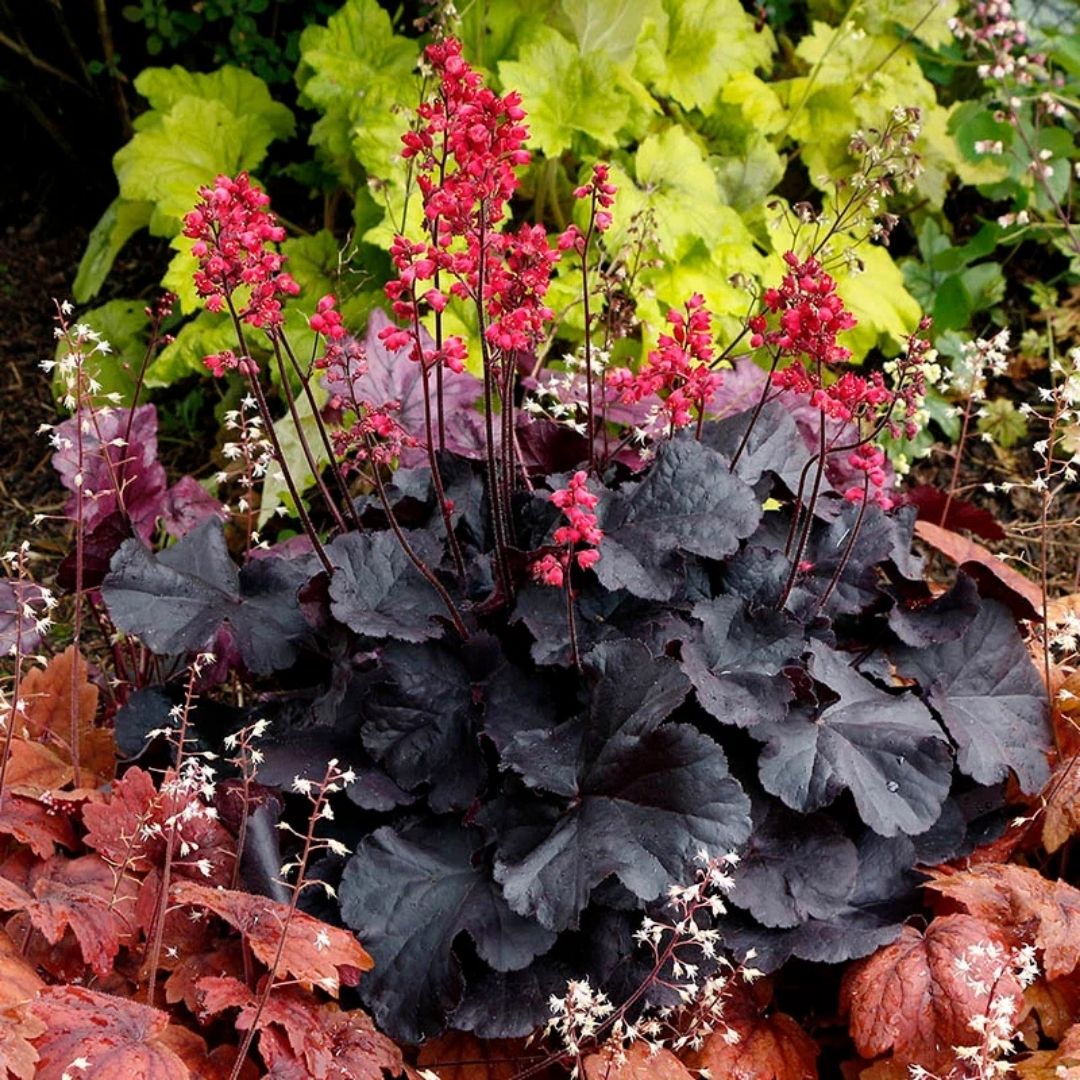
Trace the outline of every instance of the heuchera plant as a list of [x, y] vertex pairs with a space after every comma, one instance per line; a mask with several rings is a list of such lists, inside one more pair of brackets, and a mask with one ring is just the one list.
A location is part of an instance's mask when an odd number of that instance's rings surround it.
[[[492, 93], [449, 38], [427, 48], [435, 88], [404, 140], [423, 209], [421, 230], [392, 241], [391, 320], [378, 313], [358, 338], [328, 296], [309, 317], [322, 349], [308, 364], [291, 350], [280, 314], [294, 287], [275, 245], [283, 235], [263, 195], [244, 174], [205, 186], [184, 227], [196, 245], [198, 291], [235, 321], [236, 346], [206, 358], [212, 372], [246, 379], [258, 439], [281, 461], [265, 379], [248, 348], [250, 334], [267, 337], [282, 395], [318, 481], [310, 505], [287, 476], [304, 539], [257, 552], [249, 516], [210, 514], [172, 546], [154, 553], [141, 526], [117, 548], [100, 589], [113, 624], [163, 657], [157, 671], [181, 670], [187, 654], [213, 652], [203, 688], [230, 677], [252, 680], [251, 717], [272, 721], [260, 782], [286, 782], [313, 758], [347, 760], [356, 776], [328, 826], [352, 853], [319, 869], [321, 879], [339, 878], [340, 915], [375, 960], [359, 991], [381, 1027], [414, 1042], [450, 1026], [486, 1037], [531, 1033], [573, 977], [600, 987], [636, 986], [651, 959], [629, 959], [634, 929], [672, 883], [693, 880], [699, 851], [744, 855], [720, 932], [727, 947], [770, 971], [791, 957], [836, 964], [895, 940], [914, 903], [915, 867], [968, 851], [1006, 820], [1006, 782], [1035, 793], [1046, 779], [1047, 701], [1009, 610], [963, 576], [943, 595], [929, 590], [912, 549], [913, 509], [898, 507], [878, 439], [918, 425], [928, 348], [923, 325], [884, 372], [850, 371], [842, 335], [855, 321], [835, 292], [829, 265], [856, 256], [846, 238], [881, 239], [892, 225], [874, 207], [917, 173], [917, 113], [902, 109], [854, 141], [863, 163], [821, 211], [801, 206], [781, 281], [752, 300], [743, 334], [721, 349], [701, 297], [688, 297], [637, 371], [608, 366], [615, 325], [637, 334], [633, 319], [609, 317], [597, 251], [611, 222], [613, 188], [602, 164], [576, 189], [587, 221], [552, 240], [542, 226], [509, 220], [527, 133], [519, 96]], [[544, 296], [557, 259], [580, 261], [585, 335], [573, 397], [557, 423], [520, 406], [534, 387], [537, 347], [560, 332]], [[146, 728], [155, 709], [146, 678], [116, 719], [122, 738]], [[472, 312], [476, 354], [444, 325], [450, 304]], [[209, 745], [220, 735], [194, 711], [190, 724]], [[316, 435], [297, 418], [304, 398], [318, 419]], [[315, 408], [315, 380], [323, 380], [331, 402]]]

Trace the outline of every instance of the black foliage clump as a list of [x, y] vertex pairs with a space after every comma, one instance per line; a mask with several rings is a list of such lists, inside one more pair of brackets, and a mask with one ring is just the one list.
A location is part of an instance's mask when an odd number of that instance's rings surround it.
[[[743, 853], [722, 933], [733, 952], [757, 949], [757, 966], [772, 970], [792, 957], [831, 964], [866, 954], [895, 937], [914, 905], [918, 866], [951, 858], [992, 836], [1005, 814], [1004, 782], [1011, 774], [1028, 793], [1044, 783], [1049, 735], [1047, 699], [1009, 611], [962, 576], [945, 595], [931, 597], [912, 551], [913, 513], [855, 507], [830, 493], [821, 501], [791, 589], [791, 495], [809, 458], [793, 420], [770, 404], [732, 471], [748, 417], [732, 417], [661, 445], [649, 466], [636, 476], [614, 469], [600, 489], [601, 561], [574, 579], [574, 640], [563, 591], [528, 579], [529, 554], [549, 543], [558, 516], [540, 482], [514, 497], [514, 598], [496, 590], [482, 463], [446, 454], [440, 459], [466, 575], [458, 581], [428, 470], [400, 470], [388, 490], [412, 550], [436, 572], [463, 613], [469, 640], [456, 635], [442, 601], [403, 551], [379, 505], [359, 504], [366, 531], [336, 538], [327, 546], [331, 575], [310, 557], [232, 563], [219, 522], [210, 521], [159, 555], [130, 538], [115, 555], [101, 590], [114, 623], [166, 656], [211, 649], [235, 669], [276, 679], [251, 712], [275, 722], [260, 781], [284, 786], [331, 756], [353, 765], [358, 775], [332, 826], [351, 851], [339, 886], [340, 912], [376, 960], [359, 990], [382, 1027], [410, 1043], [452, 1026], [488, 1037], [522, 1035], [544, 1020], [547, 998], [576, 976], [607, 986], [637, 978], [632, 930], [673, 883], [691, 881], [700, 851]], [[170, 699], [146, 691], [121, 714], [131, 753]]]

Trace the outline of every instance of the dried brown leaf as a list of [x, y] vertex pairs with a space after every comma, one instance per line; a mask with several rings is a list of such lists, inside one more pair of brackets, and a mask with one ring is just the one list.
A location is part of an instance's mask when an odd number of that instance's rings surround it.
[[765, 1014], [757, 1010], [738, 1009], [725, 1014], [725, 1021], [739, 1037], [737, 1043], [726, 1040], [723, 1032], [718, 1031], [709, 1036], [700, 1050], [685, 1055], [685, 1062], [692, 1069], [708, 1069], [712, 1076], [738, 1080], [817, 1080], [818, 1046], [793, 1018], [783, 1013]]
[[438, 1038], [425, 1041], [420, 1050], [417, 1060], [418, 1067], [431, 1069], [443, 1080], [512, 1080], [528, 1067], [531, 1080], [553, 1080], [556, 1070], [530, 1071], [545, 1055], [542, 1050], [526, 1046], [523, 1040], [498, 1039], [494, 1040], [481, 1040], [467, 1032], [450, 1031]]
[[1056, 1049], [1032, 1054], [1016, 1065], [1016, 1074], [1023, 1080], [1080, 1080], [1080, 1024], [1075, 1024], [1067, 1031]]
[[638, 1042], [623, 1050], [607, 1049], [587, 1057], [584, 1063], [584, 1080], [693, 1080], [692, 1075], [673, 1053], [663, 1048], [653, 1055], [645, 1044]]

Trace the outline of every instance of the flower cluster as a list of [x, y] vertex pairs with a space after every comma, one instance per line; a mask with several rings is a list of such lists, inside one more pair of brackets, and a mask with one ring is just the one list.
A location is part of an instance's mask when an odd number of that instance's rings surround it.
[[346, 335], [346, 329], [342, 321], [341, 315], [336, 309], [336, 298], [332, 295], [325, 295], [317, 302], [316, 313], [309, 318], [309, 326], [312, 331], [334, 341], [339, 341]]
[[402, 450], [416, 445], [416, 440], [405, 431], [397, 417], [401, 407], [397, 400], [375, 403], [364, 397], [360, 389], [367, 367], [367, 357], [363, 342], [342, 333], [336, 337], [329, 335], [325, 353], [314, 362], [314, 369], [326, 372], [325, 384], [331, 395], [327, 403], [327, 416], [337, 426], [330, 433], [331, 443], [344, 472], [357, 468], [358, 463], [369, 462], [379, 465], [391, 464], [400, 457]]
[[554, 534], [554, 543], [564, 549], [557, 554], [548, 553], [533, 563], [531, 569], [534, 579], [543, 584], [558, 587], [563, 586], [572, 560], [582, 569], [588, 569], [599, 561], [600, 553], [597, 549], [603, 537], [603, 531], [598, 527], [595, 509], [599, 498], [587, 489], [587, 474], [583, 471], [577, 471], [566, 488], [555, 491], [551, 497], [551, 502], [562, 510], [567, 523], [557, 528]]
[[872, 372], [867, 378], [848, 371], [826, 386], [820, 375], [808, 369], [800, 362], [796, 361], [787, 368], [773, 373], [769, 379], [776, 388], [807, 397], [810, 405], [821, 410], [827, 418], [842, 421], [852, 421], [871, 412], [890, 399], [891, 395], [880, 372]]
[[672, 331], [659, 336], [658, 347], [650, 352], [640, 370], [635, 373], [626, 368], [615, 369], [608, 374], [608, 386], [617, 392], [624, 403], [637, 403], [652, 395], [665, 394], [661, 409], [671, 429], [684, 427], [702, 416], [721, 383], [723, 377], [711, 367], [714, 357], [710, 312], [704, 307], [704, 297], [696, 293], [685, 303], [685, 312], [670, 308], [666, 317]]
[[[613, 219], [611, 211], [617, 191], [616, 186], [609, 181], [610, 167], [605, 163], [594, 163], [591, 179], [573, 190], [574, 198], [581, 200], [590, 199], [590, 218], [589, 233], [594, 229], [600, 233], [606, 232], [611, 226]], [[572, 249], [583, 255], [588, 238], [575, 224], [571, 224], [559, 235], [558, 246], [560, 250]]]
[[[206, 299], [206, 309], [216, 312], [231, 304], [233, 293], [243, 285], [250, 290], [246, 304], [238, 312], [239, 317], [253, 326], [275, 333], [282, 322], [282, 297], [298, 295], [300, 288], [289, 274], [283, 271], [284, 257], [270, 246], [284, 240], [285, 232], [268, 207], [270, 197], [252, 184], [247, 173], [241, 173], [234, 178], [218, 175], [213, 186], [200, 187], [197, 206], [185, 216], [183, 234], [194, 241], [191, 249], [199, 264], [194, 279], [198, 294]], [[228, 369], [229, 363], [218, 365], [221, 371]]]
[[534, 347], [552, 313], [542, 302], [558, 252], [551, 249], [542, 226], [525, 226], [512, 235], [494, 231], [505, 216], [506, 204], [518, 187], [517, 168], [527, 163], [525, 114], [516, 91], [501, 97], [483, 85], [482, 77], [462, 58], [461, 42], [449, 37], [427, 47], [425, 56], [439, 83], [438, 94], [418, 108], [419, 126], [403, 135], [403, 157], [415, 160], [429, 240], [414, 243], [399, 235], [392, 244], [391, 257], [398, 276], [385, 287], [396, 318], [412, 329], [387, 328], [381, 333], [390, 349], [412, 346], [411, 357], [429, 366], [441, 362], [459, 372], [464, 364], [464, 347], [458, 338], [444, 344], [442, 354], [421, 348], [417, 328], [421, 302], [438, 313], [446, 307], [447, 296], [437, 285], [441, 272], [452, 278], [449, 293], [484, 305], [491, 322], [485, 329], [486, 341], [505, 352]]
[[[834, 365], [848, 361], [851, 351], [837, 344], [837, 334], [855, 327], [856, 321], [836, 291], [836, 284], [832, 276], [824, 271], [818, 259], [812, 256], [800, 261], [795, 252], [789, 251], [783, 256], [788, 268], [779, 288], [768, 288], [761, 297], [767, 313], [758, 313], [750, 318], [751, 344], [754, 348], [765, 346], [775, 349], [779, 356], [806, 357], [816, 364]], [[779, 316], [777, 325], [770, 329], [768, 315]]]
[[1028, 86], [1048, 78], [1045, 54], [1027, 52], [1029, 37], [1025, 21], [1016, 17], [1011, 0], [980, 0], [969, 8], [964, 17], [951, 17], [948, 24], [955, 37], [966, 43], [979, 60], [977, 71], [980, 78], [1000, 82], [1010, 80], [1022, 86]]

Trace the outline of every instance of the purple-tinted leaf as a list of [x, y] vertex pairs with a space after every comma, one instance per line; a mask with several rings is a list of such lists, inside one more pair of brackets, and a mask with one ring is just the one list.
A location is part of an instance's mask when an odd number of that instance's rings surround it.
[[1000, 522], [988, 511], [968, 501], [955, 497], [950, 499], [945, 491], [931, 485], [919, 484], [907, 488], [904, 494], [906, 502], [918, 508], [918, 518], [952, 531], [967, 530], [987, 540], [995, 541], [1004, 539], [1006, 534]]
[[[444, 628], [433, 619], [446, 613], [445, 606], [435, 590], [414, 565], [392, 532], [367, 532], [341, 535], [328, 546], [327, 553], [334, 567], [329, 589], [333, 615], [357, 633], [374, 638], [392, 637], [399, 640], [416, 642], [440, 636]], [[437, 564], [441, 547], [431, 534], [417, 530], [406, 533], [410, 546], [429, 566]]]
[[227, 520], [228, 515], [223, 505], [211, 495], [192, 476], [184, 475], [166, 491], [161, 512], [164, 526], [169, 535], [177, 539], [185, 536], [211, 517], [216, 517], [223, 521]]
[[[129, 521], [118, 509], [99, 522], [95, 528], [84, 535], [82, 546], [82, 574], [81, 587], [85, 589], [95, 589], [99, 587], [109, 572], [111, 560], [124, 542], [133, 537], [133, 532]], [[74, 545], [58, 568], [57, 579], [60, 586], [69, 591], [76, 591], [80, 586], [77, 571], [78, 549]]]
[[[379, 338], [379, 332], [393, 324], [384, 311], [375, 308], [370, 317], [364, 341], [368, 370], [353, 382], [357, 397], [379, 406], [392, 400], [401, 404], [397, 417], [405, 431], [418, 440], [421, 446], [402, 453], [402, 465], [411, 466], [427, 460], [427, 431], [425, 417], [423, 378], [419, 364], [409, 359], [409, 348], [391, 352]], [[474, 407], [484, 393], [482, 383], [474, 375], [443, 370], [443, 403], [445, 423], [445, 449], [467, 456], [476, 456], [484, 444], [477, 444], [476, 429], [470, 413], [478, 415]], [[429, 380], [429, 400], [434, 431], [437, 414], [435, 377], [433, 372]], [[328, 390], [349, 399], [348, 387], [329, 376], [326, 383]], [[424, 348], [434, 348], [434, 341], [421, 329]]]
[[115, 557], [102, 589], [111, 617], [119, 629], [138, 635], [151, 650], [163, 656], [218, 649], [219, 636], [233, 646], [249, 670], [261, 675], [292, 665], [299, 646], [309, 632], [299, 608], [296, 593], [313, 571], [306, 559], [286, 563], [279, 559], [255, 560], [239, 571], [227, 552], [221, 521], [212, 517], [174, 546], [155, 556], [139, 540], [127, 540]]
[[481, 781], [483, 765], [477, 738], [472, 676], [462, 663], [459, 652], [432, 642], [418, 647], [389, 642], [382, 651], [378, 670], [372, 676], [363, 701], [361, 736], [364, 745], [397, 785], [408, 791], [429, 784], [428, 801], [436, 811], [465, 808], [474, 797]]
[[489, 969], [468, 978], [464, 996], [448, 1021], [453, 1029], [468, 1031], [483, 1039], [524, 1037], [534, 1032], [550, 1018], [549, 1001], [552, 996], [565, 994], [567, 982], [582, 971], [564, 960], [557, 959], [549, 953], [538, 958], [527, 967], [519, 971], [500, 972]]
[[770, 609], [752, 614], [738, 596], [725, 596], [696, 604], [692, 614], [701, 625], [701, 632], [682, 645], [682, 668], [693, 684], [700, 704], [719, 721], [745, 727], [763, 720], [780, 721], [792, 696], [791, 684], [780, 672], [790, 661], [799, 659], [806, 646], [804, 630], [789, 615]]
[[415, 1043], [442, 1030], [446, 1015], [460, 1003], [463, 987], [460, 963], [453, 950], [456, 937], [467, 932], [483, 962], [498, 971], [519, 971], [552, 946], [556, 935], [510, 911], [479, 855], [480, 831], [465, 828], [455, 819], [442, 818], [395, 829], [385, 826], [365, 839], [345, 869], [340, 888], [342, 916], [375, 959], [375, 968], [361, 980], [360, 993], [381, 1027], [394, 1038]]
[[[724, 381], [712, 402], [715, 412], [725, 418], [754, 407], [759, 399], [767, 378], [767, 372], [760, 368], [750, 359], [743, 358], [735, 361], [733, 369], [725, 373]], [[807, 398], [786, 390], [774, 397], [770, 394], [770, 400], [785, 410], [795, 422], [807, 449], [813, 453], [818, 450], [820, 435], [820, 412]], [[853, 486], [862, 487], [863, 475], [851, 466], [848, 452], [828, 454], [826, 466], [826, 478], [833, 489], [841, 493]], [[826, 437], [831, 445], [846, 445], [858, 441], [859, 430], [849, 422], [827, 420]], [[894, 488], [895, 478], [891, 464], [886, 463], [886, 491]]]
[[895, 606], [889, 613], [888, 619], [890, 628], [904, 644], [918, 649], [959, 639], [966, 633], [980, 606], [978, 590], [972, 578], [961, 571], [951, 589], [924, 605], [914, 608]]
[[952, 760], [943, 732], [923, 704], [910, 693], [888, 694], [852, 669], [844, 656], [816, 642], [810, 645], [812, 677], [839, 697], [815, 717], [792, 711], [782, 722], [765, 722], [750, 729], [753, 736], [766, 744], [758, 762], [762, 785], [793, 809], [808, 813], [829, 804], [844, 790], [850, 791], [862, 820], [883, 837], [924, 832], [937, 820], [950, 786]]
[[844, 835], [836, 824], [823, 814], [801, 815], [790, 812], [771, 798], [754, 800], [750, 838], [742, 851], [731, 898], [734, 904], [747, 910], [764, 926], [782, 928], [797, 926], [813, 918], [825, 919], [837, 914], [846, 906], [855, 884], [859, 861], [855, 844]]
[[957, 743], [957, 762], [962, 771], [980, 783], [991, 784], [1004, 779], [1012, 769], [1025, 793], [1039, 792], [1049, 776], [1047, 755], [1052, 748], [1046, 690], [1008, 610], [996, 601], [984, 600], [963, 637], [920, 649], [898, 648], [892, 654], [900, 674], [918, 680], [921, 693], [942, 719], [948, 732]]
[[781, 403], [773, 402], [764, 407], [755, 424], [750, 428], [750, 412], [739, 413], [705, 425], [702, 435], [703, 443], [732, 460], [749, 427], [750, 435], [735, 467], [735, 473], [746, 483], [755, 488], [767, 472], [778, 477], [792, 494], [798, 491], [804, 467], [810, 459], [810, 453], [791, 415]]
[[721, 560], [736, 551], [740, 541], [752, 534], [761, 518], [761, 507], [752, 489], [729, 472], [725, 458], [692, 439], [679, 439], [662, 444], [652, 467], [641, 482], [624, 485], [619, 491], [602, 493], [597, 515], [605, 534], [595, 573], [608, 589], [623, 588], [644, 599], [667, 600], [675, 594], [682, 576], [680, 552]]
[[532, 731], [516, 742], [515, 753], [504, 755], [526, 781], [570, 796], [572, 802], [560, 813], [541, 811], [542, 804], [518, 806], [492, 825], [498, 830], [496, 876], [512, 909], [558, 931], [575, 924], [593, 889], [612, 874], [641, 900], [653, 900], [673, 881], [687, 880], [699, 848], [724, 851], [738, 846], [749, 832], [749, 802], [728, 771], [726, 759], [718, 744], [686, 724], [661, 723], [687, 692], [686, 679], [671, 661], [655, 660], [637, 643], [611, 644], [598, 648], [592, 659], [601, 673], [586, 715], [569, 721], [550, 732]]
[[77, 512], [78, 476], [82, 477], [83, 502], [81, 528], [91, 531], [118, 509], [128, 516], [137, 535], [148, 542], [164, 509], [166, 474], [157, 459], [157, 417], [155, 405], [136, 406], [128, 442], [120, 446], [127, 427], [130, 410], [122, 409], [95, 413], [94, 420], [80, 433], [76, 416], [57, 425], [55, 436], [58, 447], [51, 460], [64, 486], [72, 493], [64, 511], [73, 519]]
[[0, 656], [9, 656], [17, 651], [24, 657], [33, 653], [41, 642], [41, 634], [37, 627], [37, 620], [44, 617], [47, 612], [41, 588], [34, 583], [9, 579], [0, 579]]
[[768, 929], [739, 917], [725, 919], [721, 931], [726, 946], [741, 957], [750, 949], [758, 951], [753, 963], [766, 972], [773, 972], [793, 956], [814, 962], [840, 963], [867, 955], [896, 938], [905, 920], [917, 906], [915, 899], [919, 878], [912, 869], [916, 856], [911, 838], [901, 835], [887, 840], [868, 830], [858, 842], [858, 867], [853, 888], [845, 903], [829, 918], [811, 919], [791, 929]]

